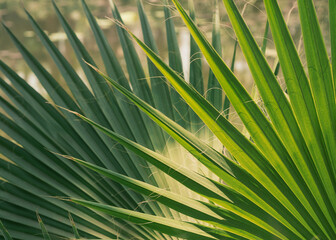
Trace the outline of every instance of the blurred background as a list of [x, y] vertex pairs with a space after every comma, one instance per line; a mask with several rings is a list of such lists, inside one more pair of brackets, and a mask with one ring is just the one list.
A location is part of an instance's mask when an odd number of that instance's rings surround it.
[[[24, 6], [48, 34], [51, 39], [70, 62], [74, 64], [75, 69], [81, 74], [78, 63], [56, 16], [50, 0], [0, 0], [0, 16], [2, 20], [16, 35], [32, 53], [58, 80], [62, 81], [60, 74], [35, 35], [23, 10]], [[56, 0], [57, 4], [66, 18], [99, 66], [103, 66], [99, 56], [97, 47], [79, 0]], [[40, 89], [39, 83], [24, 62], [2, 27], [0, 27], [0, 58], [24, 78], [35, 88]], [[122, 52], [113, 22], [106, 18], [111, 16], [108, 0], [86, 0], [86, 1], [108, 38], [112, 47], [124, 66]], [[266, 16], [262, 0], [255, 0], [249, 1], [235, 0], [240, 10], [244, 12], [244, 17], [257, 40], [261, 45], [263, 38], [266, 21]], [[159, 0], [142, 0], [147, 13], [162, 57], [167, 59], [167, 48], [164, 24], [163, 1]], [[303, 47], [301, 41], [301, 36], [297, 6], [295, 0], [280, 0], [279, 3], [282, 9], [296, 44], [302, 56], [304, 55]], [[223, 52], [223, 56], [227, 64], [231, 64], [235, 37], [225, 12], [223, 4], [219, 0], [221, 16], [221, 29]], [[136, 0], [115, 0], [124, 21], [136, 35], [141, 36], [141, 30], [136, 5]], [[205, 1], [195, 0], [197, 22], [205, 34], [211, 39], [213, 7], [215, 1]], [[182, 55], [185, 63], [184, 70], [188, 77], [189, 39], [189, 34], [175, 11], [173, 13]], [[327, 46], [329, 46], [328, 23], [328, 0], [315, 0], [315, 3]], [[246, 87], [250, 88], [252, 82], [248, 68], [241, 53], [238, 48], [235, 72]], [[268, 34], [268, 42], [266, 55], [272, 67], [277, 63], [276, 55], [270, 34]], [[183, 6], [187, 8], [188, 0], [181, 0]], [[205, 69], [204, 73], [207, 77], [207, 68], [205, 63]], [[139, 51], [140, 56], [145, 59], [143, 54]]]

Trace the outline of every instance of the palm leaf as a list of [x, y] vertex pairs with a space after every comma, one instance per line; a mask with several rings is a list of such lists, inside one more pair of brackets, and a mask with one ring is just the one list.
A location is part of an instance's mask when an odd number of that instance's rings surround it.
[[[308, 70], [307, 74], [276, 0], [264, 0], [267, 22], [261, 49], [247, 26], [233, 0], [223, 0], [227, 14], [237, 37], [230, 67], [222, 59], [221, 37], [219, 4], [214, 0], [212, 44], [198, 27], [194, 2], [188, 1], [189, 15], [178, 0], [171, 0], [177, 11], [165, 1], [163, 7], [168, 49], [168, 64], [160, 57], [145, 6], [141, 0], [137, 1], [143, 41], [124, 25], [116, 3], [110, 0], [111, 9], [125, 62], [125, 72], [85, 0], [80, 0], [105, 67], [106, 75], [98, 67], [83, 43], [79, 39], [53, 0], [51, 3], [84, 74], [83, 80], [30, 14], [25, 11], [34, 31], [58, 68], [67, 86], [62, 86], [17, 38], [10, 28], [3, 24], [4, 29], [48, 95], [40, 94], [4, 62], [0, 60], [0, 70], [7, 79], [1, 79], [0, 114], [1, 131], [5, 134], [0, 136], [0, 220], [1, 239], [156, 239], [324, 239], [336, 239], [336, 164], [333, 157], [336, 151], [335, 100], [335, 0], [329, 0], [331, 48], [330, 62], [312, 0], [298, 0], [298, 5]], [[190, 69], [189, 80], [184, 78], [181, 55], [173, 17], [177, 12], [190, 32]], [[257, 104], [234, 73], [238, 44], [243, 53], [262, 101]], [[269, 27], [272, 33], [279, 60], [274, 71], [265, 58]], [[228, 117], [231, 104], [233, 113], [237, 113], [246, 130], [242, 130]], [[209, 66], [208, 84], [204, 79], [205, 66], [202, 62], [203, 55]], [[286, 87], [281, 87], [277, 77], [280, 72], [280, 65]], [[135, 48], [140, 47], [147, 57], [147, 65]]]

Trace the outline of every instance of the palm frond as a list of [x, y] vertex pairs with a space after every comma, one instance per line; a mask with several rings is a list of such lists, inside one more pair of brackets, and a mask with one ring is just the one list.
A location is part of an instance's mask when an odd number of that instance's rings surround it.
[[[171, 1], [190, 33], [189, 75], [185, 77], [171, 6], [165, 0], [163, 8], [168, 52], [167, 63], [160, 55], [143, 1], [136, 1], [143, 38], [137, 36], [125, 26], [115, 2], [110, 0], [113, 18], [125, 62], [125, 70], [85, 1], [81, 0], [84, 12], [94, 36], [105, 70], [98, 66], [85, 45], [81, 42], [55, 2], [51, 3], [84, 74], [83, 79], [39, 25], [29, 12], [25, 11], [35, 33], [57, 67], [67, 86], [62, 86], [18, 39], [10, 28], [3, 23], [3, 27], [29, 67], [41, 84], [46, 94], [39, 93], [3, 61], [0, 60], [0, 70], [7, 79], [1, 79], [0, 114], [1, 131], [6, 134], [0, 135], [0, 239], [8, 240], [17, 239], [151, 239], [155, 240], [184, 239], [316, 239], [327, 240], [336, 239], [336, 164], [334, 157], [336, 149], [335, 56], [335, 0], [329, 0], [331, 48], [330, 61], [312, 0], [297, 0], [308, 68], [303, 64], [276, 0], [264, 0], [267, 21], [261, 48], [252, 34], [233, 0], [222, 0], [236, 36], [231, 64], [227, 64], [222, 57], [222, 52], [227, 50], [227, 46], [222, 48], [219, 3], [215, 0], [211, 3], [213, 16], [212, 39], [210, 42], [198, 25], [193, 0], [188, 0], [188, 13], [178, 0]], [[234, 71], [238, 47], [242, 51], [254, 81], [255, 91], [260, 95], [261, 103], [245, 88]], [[279, 60], [274, 71], [265, 56], [270, 28]], [[229, 118], [230, 105], [243, 124], [243, 130]], [[279, 71], [284, 77], [285, 88], [278, 82]], [[144, 52], [147, 62], [138, 54], [136, 46]], [[203, 62], [203, 56], [209, 65], [209, 70]]]

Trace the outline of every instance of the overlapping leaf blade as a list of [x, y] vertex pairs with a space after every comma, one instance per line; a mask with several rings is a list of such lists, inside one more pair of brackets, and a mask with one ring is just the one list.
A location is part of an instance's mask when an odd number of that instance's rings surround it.
[[[192, 190], [213, 201], [224, 207], [224, 208], [233, 212], [234, 219], [238, 218], [240, 222], [243, 219], [247, 219], [258, 226], [276, 235], [280, 234], [275, 229], [279, 228], [279, 223], [276, 224], [270, 227], [267, 223], [263, 222], [263, 218], [258, 219], [253, 217], [248, 213], [252, 207], [244, 206], [244, 200], [241, 200], [242, 196], [236, 193], [235, 192], [234, 188], [228, 188], [218, 183], [214, 182], [224, 193], [228, 194], [234, 203], [227, 201], [213, 184], [204, 178], [200, 177], [189, 171], [180, 167], [159, 155], [137, 144], [132, 142], [125, 138], [107, 129], [76, 113], [75, 114], [96, 127], [109, 136], [119, 142], [159, 168], [160, 169]], [[229, 179], [224, 177], [223, 180], [231, 183], [238, 188], [242, 188], [242, 185], [232, 183]], [[221, 208], [217, 209], [210, 205], [211, 208], [216, 212], [223, 213]], [[290, 234], [292, 239], [297, 238], [288, 231], [286, 234]], [[236, 173], [241, 177], [243, 177], [243, 172]], [[253, 234], [257, 234], [257, 227], [252, 232]], [[250, 178], [246, 181], [253, 182], [253, 179]], [[223, 214], [224, 218], [227, 217], [227, 214]], [[285, 231], [283, 227], [281, 231]], [[224, 225], [230, 224], [228, 222]], [[242, 207], [242, 209], [238, 208]]]
[[[217, 152], [205, 145], [200, 141], [192, 137], [192, 135], [167, 118], [161, 113], [154, 109], [118, 84], [105, 75], [101, 73], [105, 78], [108, 81], [116, 88], [124, 94], [136, 104], [171, 135], [173, 137], [187, 149], [206, 166], [219, 176], [227, 183], [235, 189], [241, 192], [255, 204], [261, 206], [282, 223], [293, 231], [296, 232], [279, 213], [283, 215], [287, 218], [293, 218], [285, 208], [281, 207], [277, 201], [262, 185], [238, 166], [222, 156]], [[293, 223], [297, 228], [304, 229], [300, 222], [294, 221]], [[262, 199], [257, 196], [261, 193], [261, 192], [269, 197]], [[224, 162], [228, 165], [221, 170], [220, 168]], [[273, 208], [278, 209], [278, 213], [274, 212]], [[229, 174], [232, 170], [236, 176]], [[220, 159], [224, 159], [222, 163], [217, 161]], [[244, 186], [239, 182], [240, 181], [246, 185]], [[237, 182], [236, 178], [240, 179]], [[246, 188], [247, 185], [250, 188]], [[271, 209], [269, 205], [272, 205]], [[226, 171], [222, 170], [226, 169]]]
[[[275, 1], [265, 1], [266, 9], [268, 13], [271, 29], [274, 36], [274, 40], [279, 54], [278, 54], [285, 78], [289, 96], [291, 100], [291, 105], [296, 116], [306, 143], [312, 157], [310, 164], [313, 166], [315, 165], [318, 172], [319, 176], [315, 173], [316, 184], [321, 184], [319, 178], [321, 178], [328, 195], [325, 199], [326, 202], [330, 198], [331, 203], [335, 204], [335, 187], [333, 177], [332, 168], [326, 149], [316, 111], [317, 105], [315, 106], [310, 86], [304, 69], [284, 21], [279, 8]], [[333, 214], [332, 206], [329, 213]], [[323, 187], [320, 186], [323, 192]]]
[[336, 140], [335, 120], [336, 118], [335, 89], [332, 74], [331, 66], [324, 42], [314, 6], [313, 1], [309, 0], [301, 0], [297, 2], [299, 10], [302, 30], [309, 75], [309, 78], [312, 92], [315, 102], [318, 116], [324, 139], [329, 156], [329, 164], [333, 171], [333, 175], [332, 179], [335, 183], [336, 167], [335, 161], [331, 160], [335, 154]]
[[[330, 224], [332, 218], [329, 214], [332, 209], [326, 207], [322, 204], [324, 200], [329, 200], [321, 194], [317, 182], [316, 177], [312, 176], [316, 171], [309, 155], [303, 138], [289, 103], [267, 62], [240, 15], [233, 1], [224, 1], [228, 13], [239, 40], [241, 46], [251, 70], [268, 113], [282, 141], [276, 139], [276, 134], [273, 138], [271, 133], [269, 133], [269, 139], [273, 139], [272, 146], [274, 153], [270, 152], [265, 145], [265, 141], [261, 141], [258, 145], [258, 139], [252, 136], [256, 143], [269, 159], [275, 160], [278, 155], [281, 159], [277, 165], [277, 169], [281, 172], [282, 177], [287, 180], [292, 189], [302, 190], [302, 194], [298, 197], [308, 209], [312, 217], [315, 213], [319, 220], [315, 217], [315, 221], [321, 221], [320, 227]], [[288, 181], [288, 177], [293, 177], [294, 181]], [[290, 156], [284, 154], [287, 150]], [[311, 204], [310, 210], [307, 204]], [[293, 183], [297, 183], [297, 188]], [[334, 230], [329, 230], [331, 234]]]

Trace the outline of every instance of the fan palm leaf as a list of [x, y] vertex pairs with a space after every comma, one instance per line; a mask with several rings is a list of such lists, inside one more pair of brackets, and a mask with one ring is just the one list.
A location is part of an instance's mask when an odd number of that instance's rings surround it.
[[[189, 79], [185, 79], [180, 51], [170, 5], [165, 1], [164, 11], [168, 50], [168, 64], [161, 58], [142, 1], [136, 2], [143, 35], [143, 41], [125, 26], [115, 2], [109, 1], [125, 61], [127, 73], [123, 68], [86, 3], [81, 0], [85, 14], [95, 39], [106, 70], [101, 70], [72, 29], [53, 0], [52, 4], [86, 78], [82, 79], [30, 14], [25, 11], [34, 31], [58, 68], [71, 94], [59, 83], [16, 37], [4, 23], [4, 28], [47, 93], [43, 95], [35, 90], [4, 62], [0, 60], [0, 69], [7, 80], [0, 78], [0, 86], [4, 95], [0, 97], [0, 117], [1, 129], [6, 135], [0, 136], [0, 220], [1, 239], [229, 239], [336, 239], [336, 164], [334, 157], [336, 149], [335, 58], [335, 0], [329, 0], [331, 48], [330, 61], [312, 0], [297, 0], [307, 64], [307, 70], [303, 64], [276, 0], [264, 0], [267, 18], [263, 44], [260, 48], [233, 0], [222, 0], [237, 38], [230, 67], [222, 58], [219, 6], [214, 0], [212, 44], [197, 25], [193, 2], [189, 1], [189, 15], [178, 0], [171, 1], [190, 33], [190, 46]], [[233, 72], [238, 43], [244, 55], [262, 103], [257, 103]], [[265, 57], [268, 29], [271, 30], [279, 61], [275, 73]], [[239, 128], [228, 118], [231, 104], [243, 124], [245, 131]], [[148, 58], [145, 69], [135, 47], [140, 48]], [[202, 55], [210, 67], [207, 81], [203, 74]], [[285, 91], [278, 81], [279, 65], [285, 81]]]

